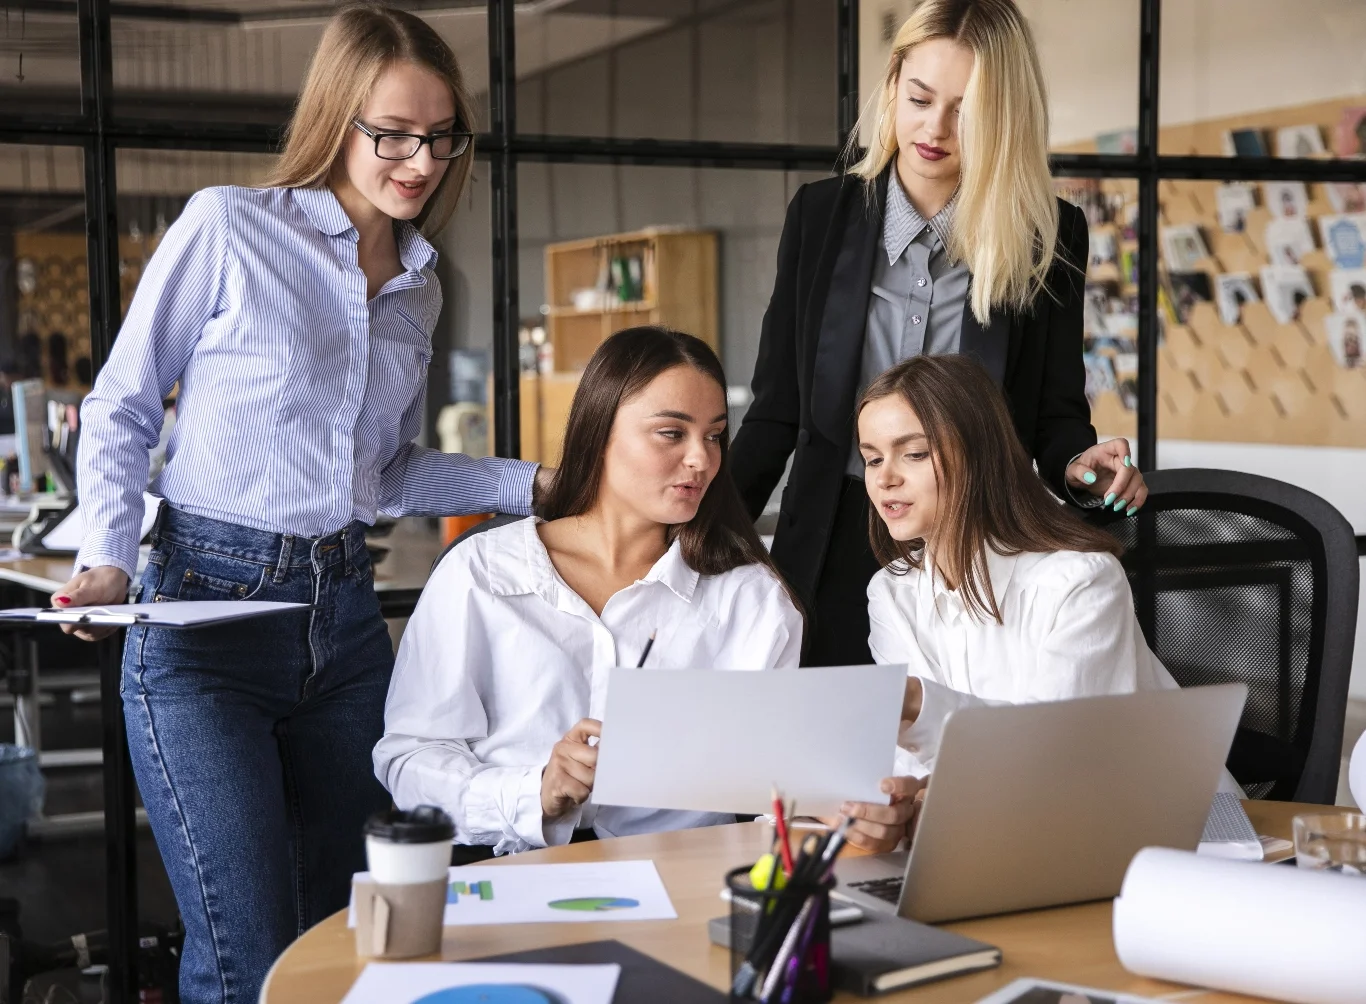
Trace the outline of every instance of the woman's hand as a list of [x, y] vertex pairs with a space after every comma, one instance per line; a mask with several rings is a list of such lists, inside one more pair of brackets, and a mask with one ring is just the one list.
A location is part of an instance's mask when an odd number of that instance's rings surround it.
[[1148, 493], [1142, 474], [1132, 462], [1130, 446], [1126, 439], [1117, 438], [1094, 446], [1085, 451], [1066, 469], [1066, 480], [1071, 488], [1084, 490], [1103, 498], [1105, 505], [1113, 505], [1114, 511], [1127, 511], [1127, 515], [1133, 516], [1146, 500]]
[[874, 853], [882, 853], [894, 850], [903, 838], [912, 838], [929, 779], [904, 776], [883, 779], [881, 790], [891, 796], [891, 803], [887, 805], [852, 801], [841, 806], [841, 813], [854, 820], [847, 833], [847, 843]]
[[600, 738], [602, 722], [588, 718], [580, 720], [553, 748], [550, 759], [542, 774], [541, 797], [543, 816], [549, 820], [563, 815], [587, 800], [591, 793], [594, 782], [598, 749], [588, 743], [590, 737]]
[[[114, 566], [104, 565], [79, 572], [66, 584], [51, 596], [52, 605], [57, 608], [84, 606], [98, 606], [127, 603], [130, 582], [128, 576], [123, 570]], [[62, 631], [87, 641], [95, 641], [109, 636], [118, 630], [117, 626], [81, 627], [71, 624], [62, 624]]]
[[923, 706], [923, 685], [919, 677], [908, 675], [904, 691], [901, 717], [903, 725], [911, 725], [917, 720]]
[[557, 473], [557, 469], [541, 465], [537, 469], [533, 479], [532, 496], [533, 507], [541, 504], [550, 488]]

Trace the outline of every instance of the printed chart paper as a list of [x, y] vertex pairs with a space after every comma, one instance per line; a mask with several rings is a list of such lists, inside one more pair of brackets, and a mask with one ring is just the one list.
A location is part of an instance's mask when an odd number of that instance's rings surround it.
[[[529, 923], [562, 923], [675, 919], [677, 914], [652, 860], [453, 867], [449, 870], [444, 926]], [[355, 927], [354, 902], [348, 915], [348, 926]], [[369, 877], [369, 872], [356, 877]]]
[[546, 965], [471, 963], [369, 963], [343, 1000], [341, 1004], [611, 1004], [620, 973], [619, 965]]

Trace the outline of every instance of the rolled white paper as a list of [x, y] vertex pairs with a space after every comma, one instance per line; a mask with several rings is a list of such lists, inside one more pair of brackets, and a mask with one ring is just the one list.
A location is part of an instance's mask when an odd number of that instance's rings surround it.
[[1349, 763], [1349, 789], [1358, 807], [1366, 812], [1366, 731], [1358, 739]]
[[1366, 878], [1280, 866], [1214, 859], [1167, 848], [1145, 848], [1131, 861], [1113, 911], [1113, 933], [1117, 954], [1125, 968], [1140, 975], [1305, 1004], [1361, 1004], [1366, 1001]]

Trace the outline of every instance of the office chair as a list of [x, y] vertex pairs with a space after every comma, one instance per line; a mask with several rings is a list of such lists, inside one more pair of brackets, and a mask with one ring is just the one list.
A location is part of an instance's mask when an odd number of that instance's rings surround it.
[[1150, 495], [1135, 518], [1093, 509], [1088, 518], [1116, 536], [1127, 550], [1122, 560], [1129, 577], [1139, 623], [1152, 650], [1182, 686], [1243, 680], [1249, 687], [1248, 701], [1226, 765], [1251, 797], [1333, 804], [1336, 796], [1357, 611], [1360, 572], [1353, 530], [1344, 517], [1326, 501], [1299, 487], [1256, 475], [1223, 470], [1177, 469], [1145, 473]]

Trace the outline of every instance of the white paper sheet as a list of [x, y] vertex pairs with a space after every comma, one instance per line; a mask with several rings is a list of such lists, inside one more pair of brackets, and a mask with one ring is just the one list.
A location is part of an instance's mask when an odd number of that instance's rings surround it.
[[[450, 868], [444, 926], [528, 923], [568, 923], [676, 919], [677, 914], [652, 860], [620, 861], [493, 866], [470, 865]], [[355, 927], [354, 902], [348, 915], [348, 926]]]
[[1116, 951], [1125, 968], [1142, 975], [1304, 1004], [1362, 1004], [1366, 996], [1366, 879], [1273, 865], [1211, 859], [1167, 848], [1144, 848], [1131, 863], [1112, 914]]
[[341, 1004], [611, 1004], [620, 973], [619, 965], [556, 965], [477, 963], [369, 963], [351, 988]]
[[1072, 984], [1021, 977], [1005, 987], [979, 1000], [975, 1004], [1162, 1004], [1158, 998], [1142, 997]]
[[771, 790], [775, 783], [804, 815], [833, 816], [845, 800], [887, 803], [879, 782], [892, 774], [906, 677], [904, 664], [761, 671], [611, 669], [592, 801], [596, 804], [723, 812], [760, 813], [772, 810]]
[[241, 620], [308, 608], [308, 604], [268, 601], [232, 600], [116, 604], [55, 609], [39, 608], [16, 608], [0, 611], [0, 620], [30, 620], [41, 623], [88, 623], [94, 625], [136, 625], [184, 628]]

